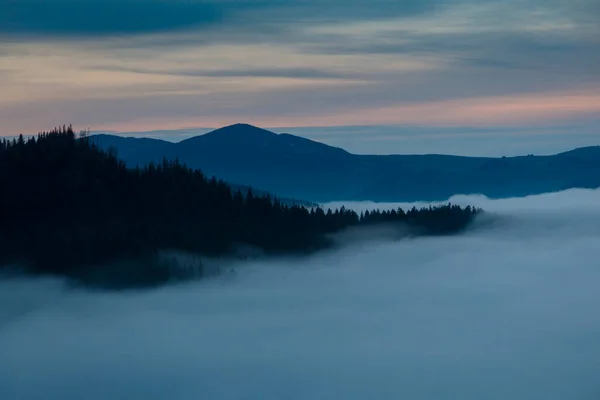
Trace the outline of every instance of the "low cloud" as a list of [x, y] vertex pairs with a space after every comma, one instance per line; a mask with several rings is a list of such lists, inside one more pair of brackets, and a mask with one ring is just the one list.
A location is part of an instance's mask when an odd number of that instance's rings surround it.
[[[57, 280], [2, 280], [0, 286], [0, 399], [95, 399], [120, 398], [171, 399], [229, 399], [250, 398], [273, 399], [341, 398], [414, 399], [596, 399], [600, 395], [598, 355], [600, 351], [600, 324], [596, 311], [600, 298], [597, 288], [600, 229], [600, 191], [575, 190], [520, 199], [495, 200], [462, 196], [451, 199], [453, 203], [482, 205], [495, 221], [459, 236], [373, 242], [310, 258], [240, 264], [235, 276], [146, 292], [106, 293], [67, 288]], [[360, 204], [356, 208], [387, 208], [398, 204]]]

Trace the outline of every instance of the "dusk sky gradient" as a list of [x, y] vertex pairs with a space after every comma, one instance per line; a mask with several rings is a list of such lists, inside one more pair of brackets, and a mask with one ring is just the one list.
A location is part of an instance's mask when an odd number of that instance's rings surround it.
[[356, 152], [371, 153], [437, 152], [488, 155], [555, 152], [582, 145], [600, 144], [600, 0], [414, 0], [398, 1], [376, 0], [205, 0], [0, 0], [0, 134], [33, 133], [65, 122], [97, 131], [139, 132], [174, 141], [212, 127], [244, 122], [297, 133]]

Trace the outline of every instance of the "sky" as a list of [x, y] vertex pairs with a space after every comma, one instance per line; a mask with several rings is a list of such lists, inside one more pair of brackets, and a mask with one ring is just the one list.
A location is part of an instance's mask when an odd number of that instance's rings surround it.
[[[593, 0], [245, 0], [0, 0], [0, 134], [33, 133], [65, 122], [96, 131], [137, 132], [164, 130], [163, 138], [175, 140], [180, 129], [214, 128], [242, 121], [265, 127], [303, 129], [303, 135], [364, 153], [415, 152], [447, 152], [472, 154], [547, 152], [595, 143], [600, 127], [600, 2]], [[512, 144], [523, 137], [523, 147]], [[356, 126], [364, 129], [358, 140]]]
[[[214, 279], [144, 291], [116, 292], [86, 291], [52, 279], [0, 279], [0, 399], [179, 399], [378, 399], [597, 400], [600, 395], [600, 321], [598, 317], [600, 237], [600, 191], [574, 190], [516, 199], [490, 200], [480, 196], [452, 198], [455, 203], [482, 206], [489, 214], [465, 234], [446, 237], [425, 237], [395, 241], [367, 234], [371, 240], [312, 257], [245, 262], [231, 266], [238, 272]], [[359, 210], [377, 207], [395, 207], [400, 204], [346, 204]]]

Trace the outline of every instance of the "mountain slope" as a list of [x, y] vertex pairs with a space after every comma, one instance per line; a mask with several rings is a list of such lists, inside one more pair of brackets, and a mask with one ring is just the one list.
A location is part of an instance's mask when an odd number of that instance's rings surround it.
[[236, 124], [176, 143], [172, 143], [150, 139], [128, 139], [107, 135], [100, 135], [95, 137], [101, 148], [116, 147], [119, 156], [130, 165], [141, 165], [164, 158], [178, 159], [192, 167], [202, 169], [205, 173], [233, 182], [257, 187], [287, 197], [303, 198], [319, 201], [348, 200], [398, 201], [443, 200], [455, 194], [479, 193], [491, 197], [508, 197], [529, 195], [578, 187], [591, 188], [600, 187], [600, 147], [581, 148], [552, 156], [532, 156], [493, 158], [438, 155], [355, 155], [338, 148], [288, 134], [278, 134], [246, 124]]
[[130, 165], [145, 165], [152, 161], [159, 162], [165, 157], [170, 159], [176, 154], [175, 147], [173, 143], [157, 139], [145, 138], [128, 138], [107, 134], [92, 135], [92, 140], [100, 147], [104, 149], [108, 149], [112, 147], [116, 149], [120, 157]]

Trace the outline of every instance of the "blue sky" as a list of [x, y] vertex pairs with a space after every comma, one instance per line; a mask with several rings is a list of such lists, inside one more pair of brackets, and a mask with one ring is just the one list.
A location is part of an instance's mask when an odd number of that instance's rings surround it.
[[[594, 143], [600, 111], [600, 3], [596, 0], [422, 0], [416, 1], [360, 0], [202, 0], [0, 0], [0, 134], [31, 133], [59, 124], [72, 122], [76, 127], [97, 130], [134, 131], [167, 130], [167, 136], [182, 128], [217, 127], [241, 121], [267, 127], [302, 127], [304, 135], [360, 152], [420, 152], [424, 148], [478, 154], [492, 151], [531, 152], [529, 148], [550, 149]], [[374, 127], [358, 132], [355, 127]]]

